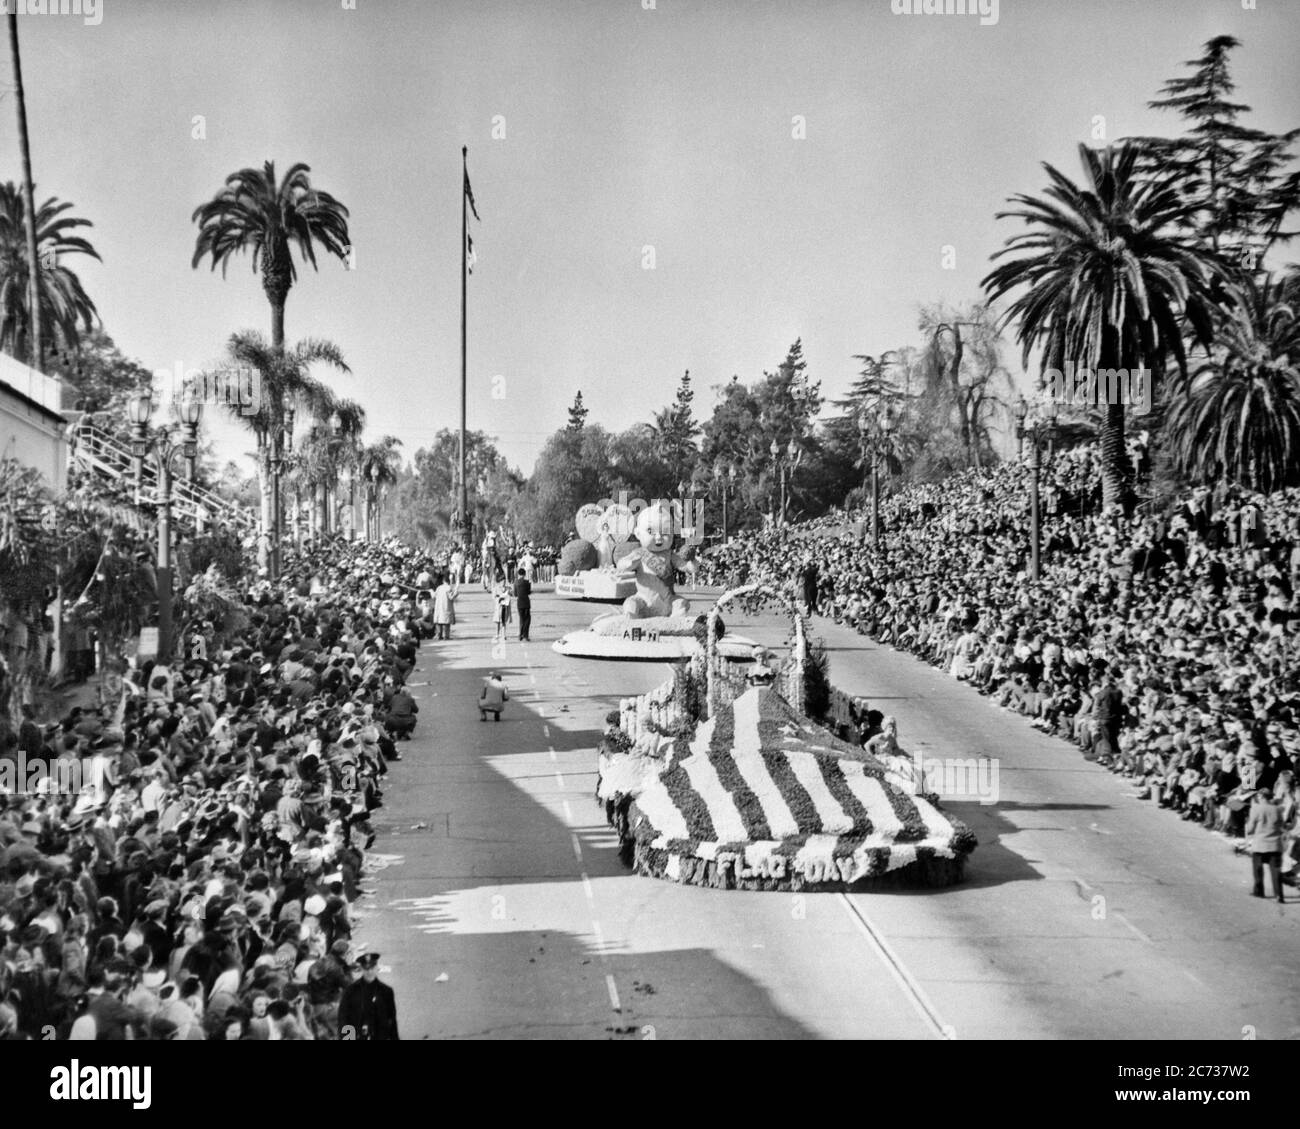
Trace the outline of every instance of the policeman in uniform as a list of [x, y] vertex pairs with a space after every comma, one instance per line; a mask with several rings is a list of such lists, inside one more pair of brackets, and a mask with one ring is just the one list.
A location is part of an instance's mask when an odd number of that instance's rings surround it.
[[339, 1036], [342, 1040], [375, 1041], [395, 1041], [399, 1039], [393, 988], [378, 980], [378, 953], [368, 950], [356, 960], [362, 975], [344, 990], [339, 1004], [338, 1017]]

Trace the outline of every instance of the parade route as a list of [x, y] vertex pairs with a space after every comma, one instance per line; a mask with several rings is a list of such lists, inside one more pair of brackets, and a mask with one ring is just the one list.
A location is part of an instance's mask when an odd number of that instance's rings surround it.
[[[591, 618], [597, 607], [538, 593], [532, 643], [492, 644], [486, 594], [466, 588], [450, 642], [424, 644], [412, 683], [421, 707], [421, 724], [392, 773], [376, 823], [378, 868], [368, 879], [361, 936], [384, 955], [385, 977], [397, 989], [403, 1038], [543, 1037], [616, 1038], [1103, 1038], [1159, 1031], [1168, 1038], [1295, 1038], [1298, 980], [1292, 959], [1295, 910], [1247, 898], [1247, 865], [1221, 839], [1129, 798], [1125, 784], [937, 671], [831, 624], [815, 624], [831, 649], [835, 684], [872, 698], [898, 717], [904, 747], [998, 757], [999, 802], [951, 805], [981, 838], [963, 885], [948, 889], [806, 894], [709, 891], [632, 875], [617, 858], [617, 842], [593, 797], [596, 748], [606, 712], [624, 695], [645, 692], [669, 675], [662, 664], [584, 662], [554, 655], [549, 642]], [[506, 677], [512, 699], [500, 723], [479, 722], [473, 702], [482, 679], [494, 668]], [[775, 618], [736, 623], [737, 629], [777, 643], [784, 630]], [[1258, 983], [1267, 967], [1272, 992]]]

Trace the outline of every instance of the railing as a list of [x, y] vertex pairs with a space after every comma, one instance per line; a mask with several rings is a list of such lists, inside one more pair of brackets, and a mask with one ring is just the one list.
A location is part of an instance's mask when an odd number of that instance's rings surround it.
[[[210, 523], [232, 526], [239, 532], [246, 532], [256, 527], [256, 518], [244, 508], [228, 501], [205, 487], [180, 477], [172, 482], [172, 511], [182, 520], [187, 519], [200, 529]], [[131, 452], [106, 433], [82, 421], [71, 429], [68, 436], [71, 457], [78, 466], [114, 480], [130, 480], [134, 473], [135, 463]], [[150, 459], [141, 464], [137, 501], [156, 505], [158, 501], [158, 472]]]
[[640, 696], [620, 699], [620, 727], [627, 736], [635, 741], [647, 732], [651, 731], [650, 726], [667, 728], [682, 718], [684, 710], [674, 695], [675, 679], [671, 678], [658, 687]]

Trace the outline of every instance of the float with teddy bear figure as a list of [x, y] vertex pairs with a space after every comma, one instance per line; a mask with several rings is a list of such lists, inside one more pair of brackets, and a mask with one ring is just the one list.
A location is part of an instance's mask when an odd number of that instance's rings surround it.
[[[557, 593], [566, 594], [563, 584], [580, 585], [584, 598], [610, 598], [595, 593], [622, 594], [622, 610], [598, 616], [586, 630], [568, 633], [552, 645], [555, 652], [572, 657], [672, 662], [700, 653], [706, 648], [706, 616], [690, 615], [690, 604], [676, 593], [676, 575], [694, 573], [695, 563], [687, 551], [698, 530], [698, 514], [684, 514], [680, 503], [658, 500], [637, 510], [619, 502], [604, 508], [584, 505], [575, 518], [580, 540], [565, 547], [564, 555], [573, 563], [589, 562], [593, 553], [597, 566], [557, 577]], [[755, 645], [751, 639], [726, 633], [720, 620], [713, 623], [715, 649], [726, 658], [748, 659]]]

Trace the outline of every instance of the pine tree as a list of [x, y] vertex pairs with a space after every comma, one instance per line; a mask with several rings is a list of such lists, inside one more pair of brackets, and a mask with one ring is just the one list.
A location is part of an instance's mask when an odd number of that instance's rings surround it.
[[674, 415], [679, 432], [692, 438], [699, 430], [693, 419], [692, 410], [692, 403], [694, 395], [691, 385], [689, 368], [681, 379], [675, 396]]
[[1141, 141], [1150, 150], [1149, 171], [1162, 180], [1181, 182], [1184, 201], [1194, 209], [1193, 228], [1213, 250], [1232, 254], [1248, 272], [1254, 272], [1273, 243], [1291, 238], [1295, 233], [1281, 230], [1287, 215], [1300, 205], [1300, 173], [1283, 171], [1292, 161], [1291, 144], [1300, 134], [1297, 129], [1278, 135], [1246, 126], [1240, 120], [1251, 107], [1229, 100], [1236, 87], [1229, 74], [1229, 54], [1241, 44], [1233, 36], [1220, 36], [1208, 41], [1200, 58], [1186, 61], [1193, 73], [1166, 81], [1161, 88], [1161, 97], [1147, 104], [1152, 108], [1176, 111], [1188, 125], [1188, 133], [1178, 138], [1146, 138]]
[[569, 418], [566, 430], [570, 432], [579, 432], [583, 430], [588, 410], [584, 405], [581, 390], [576, 393], [575, 399], [569, 410]]

